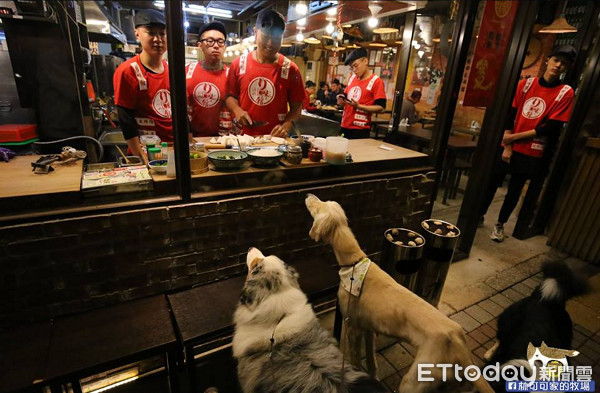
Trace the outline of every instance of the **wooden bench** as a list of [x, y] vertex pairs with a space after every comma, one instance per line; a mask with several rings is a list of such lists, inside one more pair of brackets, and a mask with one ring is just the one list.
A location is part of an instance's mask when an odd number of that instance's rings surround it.
[[0, 335], [0, 341], [4, 346], [7, 342], [8, 351], [0, 350], [0, 362], [4, 370], [10, 370], [8, 374], [0, 379], [0, 391], [5, 392], [35, 390], [48, 385], [53, 393], [61, 393], [63, 385], [70, 383], [74, 393], [81, 393], [81, 379], [125, 365], [157, 356], [163, 356], [171, 393], [178, 393], [179, 387], [175, 364], [179, 348], [165, 295], [158, 295], [55, 320], [51, 322], [34, 325]]
[[[176, 325], [178, 338], [185, 351], [189, 381], [192, 392], [196, 392], [197, 387], [195, 359], [196, 347], [201, 346], [203, 352], [227, 345], [231, 342], [233, 331], [233, 316], [246, 276], [238, 276], [167, 296], [169, 301]], [[334, 299], [339, 285], [338, 265], [329, 263], [320, 258], [316, 258], [290, 263], [299, 273], [299, 282], [302, 289], [307, 295], [310, 302], [328, 299]]]

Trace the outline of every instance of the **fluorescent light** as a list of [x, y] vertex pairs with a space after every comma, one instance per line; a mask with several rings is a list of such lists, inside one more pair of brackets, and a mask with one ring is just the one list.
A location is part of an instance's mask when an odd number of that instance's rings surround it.
[[116, 383], [97, 390], [95, 390], [89, 393], [100, 393], [113, 388], [120, 386], [138, 379], [139, 378], [138, 376], [134, 376], [134, 377], [129, 378]]
[[102, 20], [94, 19], [87, 19], [86, 22], [87, 25], [95, 25], [102, 26], [106, 25], [107, 22]]
[[[194, 4], [190, 4], [190, 5], [182, 7], [183, 11], [185, 11], [196, 14], [199, 13], [225, 18], [231, 18], [234, 16], [230, 10], [224, 10], [212, 7], [206, 8], [206, 7]], [[153, 5], [157, 7], [164, 8], [165, 6], [163, 1], [154, 1]]]

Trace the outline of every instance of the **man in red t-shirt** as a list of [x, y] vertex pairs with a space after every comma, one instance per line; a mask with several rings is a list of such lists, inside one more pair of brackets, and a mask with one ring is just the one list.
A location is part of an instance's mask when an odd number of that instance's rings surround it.
[[281, 137], [287, 136], [292, 127], [292, 122], [300, 116], [305, 93], [301, 75], [296, 64], [278, 52], [281, 46], [285, 24], [283, 16], [275, 10], [269, 9], [263, 9], [258, 15], [254, 30], [256, 38], [257, 49], [234, 60], [230, 68], [227, 81], [227, 106], [233, 113], [236, 121], [246, 134], [253, 135], [269, 134]]
[[311, 102], [311, 96], [315, 97], [314, 96], [316, 92], [316, 85], [315, 83], [311, 81], [307, 81], [305, 87], [306, 85], [305, 92], [305, 96], [302, 104], [302, 108], [307, 111], [310, 112], [314, 112], [318, 109], [317, 108], [314, 104], [314, 102]]
[[129, 148], [134, 155], [143, 156], [139, 136], [143, 134], [157, 134], [162, 141], [173, 142], [170, 90], [167, 62], [162, 59], [163, 55], [167, 50], [166, 26], [164, 16], [158, 10], [146, 9], [138, 12], [134, 15], [135, 35], [142, 48], [142, 52], [119, 66], [113, 77], [115, 103], [117, 107], [120, 125]]
[[348, 139], [368, 138], [370, 133], [371, 123], [371, 114], [381, 112], [385, 110], [386, 102], [386, 97], [383, 81], [368, 68], [368, 53], [366, 49], [360, 48], [351, 52], [346, 59], [345, 64], [350, 66], [353, 72], [345, 89], [346, 100], [340, 95], [338, 99], [338, 105], [344, 105], [344, 110], [340, 130]]
[[227, 32], [223, 23], [216, 21], [202, 25], [199, 31], [198, 47], [202, 51], [204, 59], [200, 62], [191, 62], [186, 68], [186, 87], [188, 106], [188, 111], [190, 118], [192, 131], [194, 136], [210, 136], [218, 134], [221, 129], [225, 134], [232, 129], [231, 116], [224, 104], [226, 96], [227, 68], [223, 64]]
[[506, 174], [510, 170], [511, 176], [507, 193], [491, 236], [492, 241], [502, 242], [504, 238], [504, 226], [517, 204], [526, 181], [543, 175], [551, 156], [547, 148], [555, 143], [563, 126], [569, 119], [574, 97], [573, 89], [562, 82], [559, 78], [575, 60], [577, 53], [572, 46], [566, 45], [554, 49], [547, 58], [546, 69], [541, 78], [530, 78], [519, 81], [513, 102], [511, 114], [507, 122], [507, 127], [502, 142], [504, 147], [501, 158], [493, 176], [490, 189], [486, 197], [482, 215], [480, 219], [480, 224], [497, 189], [501, 185]]

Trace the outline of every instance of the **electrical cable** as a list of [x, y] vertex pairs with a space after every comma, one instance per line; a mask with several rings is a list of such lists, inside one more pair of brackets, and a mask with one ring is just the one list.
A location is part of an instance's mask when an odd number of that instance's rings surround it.
[[98, 160], [101, 162], [103, 157], [104, 151], [104, 149], [101, 143], [96, 139], [92, 137], [88, 136], [82, 136], [84, 135], [80, 136], [75, 136], [48, 142], [43, 142], [37, 141], [32, 143], [38, 145], [47, 145], [59, 143], [71, 140], [78, 139], [87, 139], [91, 140], [96, 143], [99, 148], [99, 156]]

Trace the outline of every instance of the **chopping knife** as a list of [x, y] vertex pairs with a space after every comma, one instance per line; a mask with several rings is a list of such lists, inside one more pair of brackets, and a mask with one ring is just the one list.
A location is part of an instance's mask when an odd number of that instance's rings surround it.
[[[269, 124], [269, 122], [267, 121], [253, 121], [253, 123], [247, 126], [251, 128], [265, 126]], [[236, 118], [232, 121], [234, 122], [236, 126], [240, 127], [239, 123]]]

